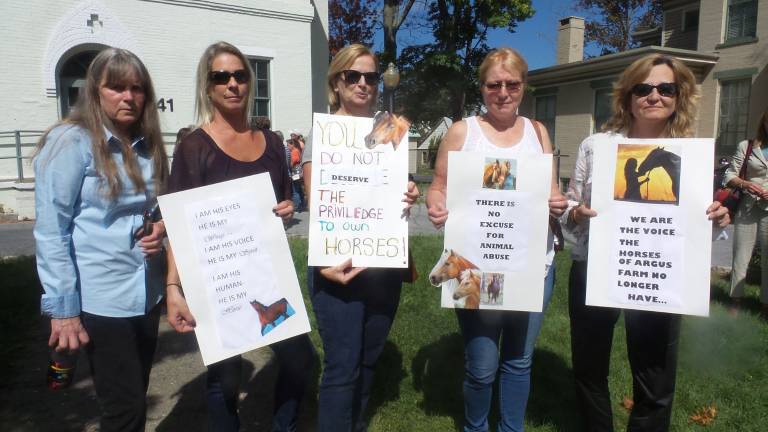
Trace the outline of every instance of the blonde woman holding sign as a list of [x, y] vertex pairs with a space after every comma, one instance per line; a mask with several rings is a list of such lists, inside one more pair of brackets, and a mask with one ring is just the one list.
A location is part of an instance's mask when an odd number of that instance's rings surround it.
[[[487, 418], [490, 410], [494, 381], [499, 370], [500, 431], [522, 431], [530, 386], [530, 375], [534, 346], [543, 318], [543, 312], [490, 311], [455, 309], [464, 340], [466, 362], [464, 383], [465, 431], [485, 431], [489, 429]], [[481, 116], [467, 118], [453, 124], [440, 145], [433, 182], [427, 195], [430, 221], [438, 228], [443, 227], [449, 216], [446, 206], [449, 151], [502, 152], [511, 156], [527, 154], [552, 153], [552, 147], [545, 128], [536, 122], [518, 115], [517, 110], [523, 98], [528, 69], [526, 61], [517, 51], [510, 48], [500, 48], [488, 54], [479, 68], [479, 78], [483, 100], [487, 112]], [[554, 283], [554, 259], [553, 237], [551, 232], [548, 241], [547, 265], [541, 274], [544, 278], [544, 310], [549, 301]], [[555, 216], [561, 215], [567, 204], [557, 185], [553, 170], [549, 203], [550, 213]]]
[[[248, 119], [253, 101], [254, 74], [245, 56], [234, 46], [225, 42], [217, 42], [206, 49], [198, 64], [196, 109], [198, 114], [199, 127], [184, 137], [176, 148], [169, 183], [169, 192], [176, 192], [265, 172], [270, 174], [273, 189], [259, 192], [274, 195], [278, 203], [273, 210], [276, 216], [288, 221], [292, 217], [291, 180], [286, 169], [286, 158], [282, 140], [270, 130], [251, 130]], [[275, 386], [272, 431], [295, 431], [298, 409], [315, 360], [315, 353], [308, 336], [304, 334], [271, 345], [276, 355], [280, 369]], [[208, 366], [206, 381], [209, 429], [216, 431], [237, 431], [240, 427], [238, 412], [242, 363], [241, 356], [236, 356]], [[190, 332], [196, 325], [185, 300], [172, 253], [169, 253], [169, 269], [167, 281], [167, 319], [178, 332]]]
[[[593, 144], [604, 134], [595, 134], [585, 139], [581, 144], [568, 191], [569, 207], [563, 218], [576, 241], [571, 251], [573, 259], [569, 283], [569, 306], [573, 368], [586, 431], [613, 431], [612, 404], [608, 387], [609, 362], [614, 327], [620, 313], [619, 309], [585, 305], [587, 269], [587, 243], [589, 236], [589, 219], [599, 215], [589, 207], [591, 193]], [[613, 100], [613, 116], [603, 128], [606, 134], [630, 138], [679, 138], [692, 136], [696, 109], [696, 83], [692, 72], [679, 60], [663, 55], [653, 54], [637, 60], [625, 70], [614, 85]], [[624, 313], [629, 360], [632, 371], [634, 403], [627, 429], [633, 431], [666, 431], [669, 426], [674, 395], [680, 315], [626, 309]], [[714, 203], [704, 210], [720, 227], [729, 223], [728, 211], [718, 203]]]
[[[319, 390], [318, 432], [345, 432], [366, 430], [364, 416], [372, 384], [375, 365], [383, 349], [398, 306], [404, 271], [399, 269], [375, 269], [353, 268], [349, 259], [337, 266], [307, 269], [309, 290], [324, 348], [323, 372]], [[377, 99], [380, 74], [377, 68], [378, 60], [370, 49], [362, 45], [354, 44], [341, 49], [330, 64], [326, 83], [331, 110], [336, 115], [371, 117]], [[306, 143], [303, 157], [305, 190], [311, 192], [312, 142], [311, 137]], [[419, 195], [418, 187], [410, 181], [403, 200], [411, 207]]]

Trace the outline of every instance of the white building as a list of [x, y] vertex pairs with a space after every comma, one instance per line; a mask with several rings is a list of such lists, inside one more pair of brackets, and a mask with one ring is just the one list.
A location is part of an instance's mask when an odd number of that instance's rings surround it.
[[0, 53], [6, 60], [0, 63], [0, 146], [0, 203], [6, 212], [13, 211], [21, 217], [34, 217], [33, 198], [34, 183], [30, 160], [17, 160], [17, 141], [21, 142], [21, 155], [30, 155], [41, 132], [67, 114], [82, 85], [86, 67], [97, 52], [107, 46], [126, 48], [137, 54], [150, 70], [157, 95], [163, 132], [169, 145], [173, 142], [177, 130], [194, 122], [194, 93], [196, 65], [205, 47], [220, 40], [234, 44], [250, 59], [257, 75], [257, 93], [253, 116], [269, 116], [274, 130], [298, 129], [306, 134], [311, 124], [312, 112], [328, 112], [324, 84], [328, 63], [328, 0], [5, 0], [0, 3], [4, 25], [0, 27]]

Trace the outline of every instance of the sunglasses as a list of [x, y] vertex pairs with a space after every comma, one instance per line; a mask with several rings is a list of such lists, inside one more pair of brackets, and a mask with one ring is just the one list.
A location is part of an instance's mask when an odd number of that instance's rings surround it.
[[357, 84], [360, 80], [361, 76], [365, 78], [365, 83], [369, 85], [377, 85], [380, 80], [380, 74], [377, 72], [362, 72], [355, 70], [345, 70], [341, 72], [345, 83], [349, 85]]
[[247, 71], [243, 69], [239, 69], [232, 72], [227, 71], [223, 70], [215, 71], [210, 72], [209, 78], [212, 83], [219, 85], [224, 85], [228, 83], [233, 76], [238, 84], [248, 83], [250, 77]]
[[643, 97], [648, 96], [655, 88], [658, 92], [660, 96], [667, 97], [673, 97], [677, 95], [678, 91], [678, 87], [676, 83], [661, 83], [657, 85], [653, 85], [645, 83], [640, 83], [633, 86], [631, 90], [632, 94], [638, 97]]
[[484, 84], [487, 89], [491, 91], [501, 91], [502, 87], [507, 89], [510, 92], [516, 92], [520, 90], [522, 86], [522, 82], [518, 81], [499, 81], [495, 82], [492, 82]]

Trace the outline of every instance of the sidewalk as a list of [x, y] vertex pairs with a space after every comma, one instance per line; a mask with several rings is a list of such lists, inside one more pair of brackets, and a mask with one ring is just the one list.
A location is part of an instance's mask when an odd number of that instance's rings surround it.
[[[31, 255], [35, 253], [32, 231], [34, 222], [20, 222], [11, 224], [0, 224], [0, 257], [27, 255]], [[730, 270], [731, 265], [732, 249], [733, 225], [727, 227], [728, 240], [712, 242], [712, 259], [711, 266], [719, 270]], [[426, 206], [422, 203], [412, 207], [409, 225], [410, 235], [441, 235], [442, 231], [436, 231], [428, 219]], [[309, 211], [294, 214], [294, 219], [286, 230], [288, 236], [306, 237], [308, 235]]]

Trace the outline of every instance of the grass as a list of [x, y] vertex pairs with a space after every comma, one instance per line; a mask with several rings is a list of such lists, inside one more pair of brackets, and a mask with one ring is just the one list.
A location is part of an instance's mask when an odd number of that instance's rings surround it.
[[[370, 432], [410, 431], [451, 431], [460, 429], [463, 416], [461, 384], [463, 373], [463, 349], [454, 313], [439, 307], [439, 290], [428, 283], [426, 277], [442, 249], [442, 237], [411, 237], [411, 245], [420, 277], [416, 283], [404, 285], [397, 317], [379, 363], [369, 411]], [[765, 399], [768, 382], [768, 324], [757, 318], [756, 286], [748, 286], [748, 311], [735, 318], [728, 315], [723, 305], [727, 295], [727, 280], [713, 279], [711, 316], [707, 318], [686, 317], [683, 322], [676, 394], [671, 431], [764, 431], [768, 422], [768, 404]], [[532, 391], [527, 414], [527, 431], [578, 431], [579, 415], [572, 382], [567, 304], [567, 279], [570, 263], [568, 252], [558, 254], [555, 293], [546, 315], [535, 354]], [[0, 381], [13, 372], [5, 366], [31, 327], [38, 324], [39, 287], [32, 258], [20, 258], [0, 262], [0, 363]], [[619, 405], [624, 396], [631, 397], [631, 379], [626, 354], [623, 323], [620, 319], [615, 330], [610, 379], [616, 430], [625, 430], [628, 412]], [[306, 287], [306, 239], [290, 239], [292, 251], [301, 286]], [[706, 428], [690, 422], [689, 417], [698, 410], [709, 405], [717, 406], [717, 418]], [[322, 356], [319, 336], [315, 330], [310, 336]], [[312, 324], [316, 328], [309, 300], [304, 293]], [[493, 407], [491, 422], [496, 423], [498, 408]]]

